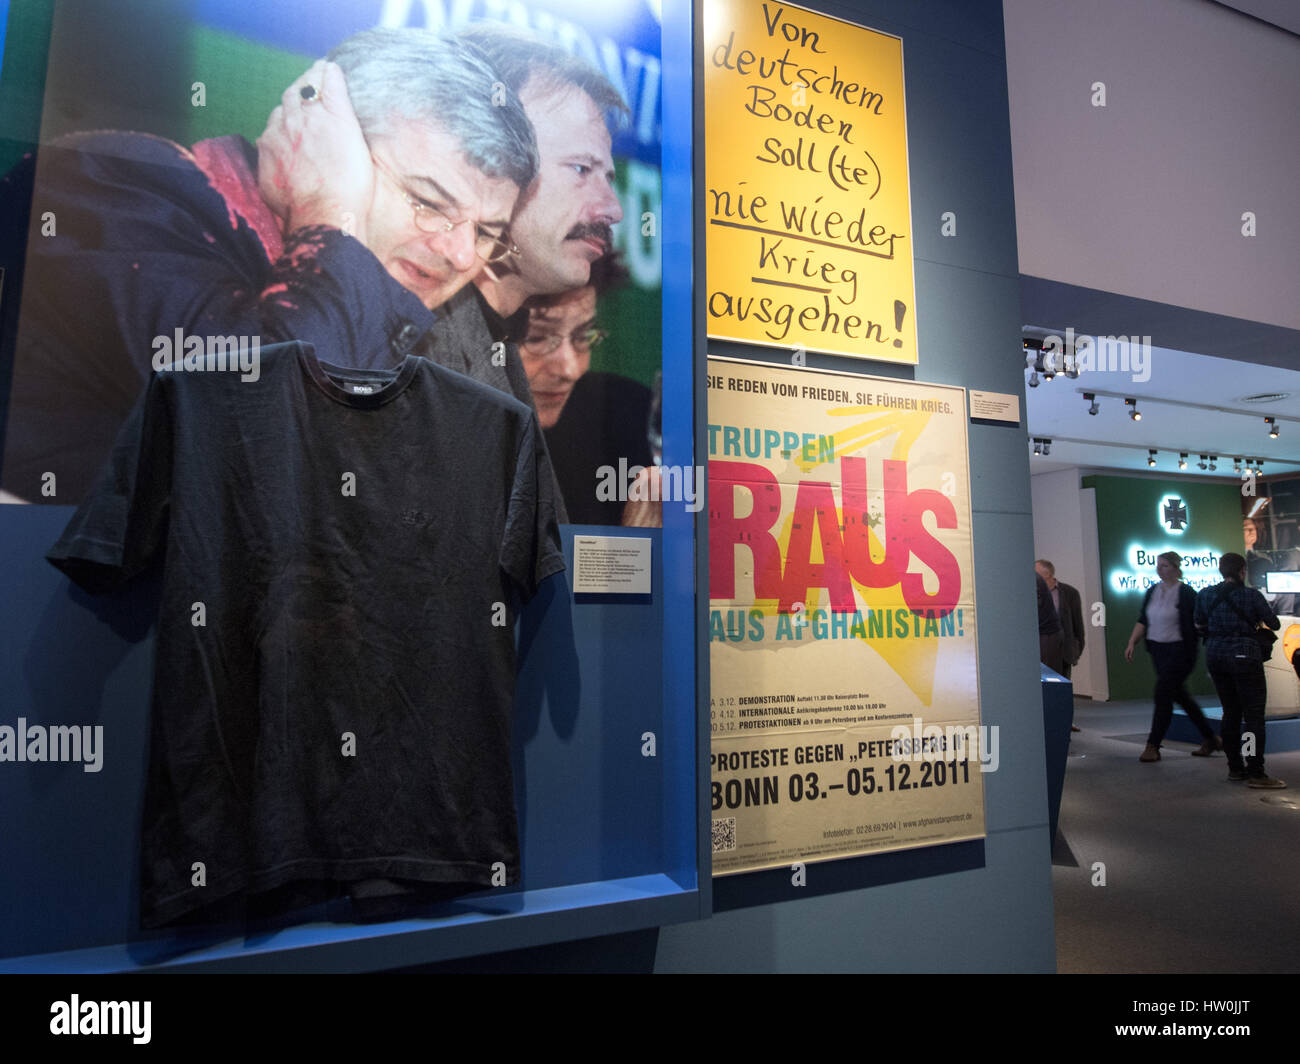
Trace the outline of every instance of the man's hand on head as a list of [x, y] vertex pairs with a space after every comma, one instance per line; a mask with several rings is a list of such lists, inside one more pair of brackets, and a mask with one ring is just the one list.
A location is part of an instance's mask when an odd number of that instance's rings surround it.
[[[342, 70], [335, 64], [319, 60], [286, 90], [257, 143], [259, 189], [266, 203], [284, 222], [286, 234], [305, 226], [322, 225], [346, 230], [365, 244], [366, 222], [374, 192], [375, 173], [369, 150], [351, 104]], [[303, 97], [303, 89], [310, 87], [309, 98]]]

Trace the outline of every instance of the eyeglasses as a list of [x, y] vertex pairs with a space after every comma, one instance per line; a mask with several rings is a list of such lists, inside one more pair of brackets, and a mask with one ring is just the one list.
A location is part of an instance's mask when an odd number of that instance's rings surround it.
[[559, 333], [533, 334], [526, 337], [520, 344], [536, 357], [548, 356], [557, 350], [567, 338], [576, 351], [585, 354], [602, 342], [608, 335], [607, 330], [591, 327], [576, 330], [567, 336]]
[[[416, 227], [423, 232], [433, 234], [445, 234], [453, 231], [462, 224], [471, 223], [469, 218], [454, 220], [448, 216], [444, 210], [411, 194], [396, 175], [372, 153], [371, 157], [377, 170], [391, 181], [412, 209]], [[475, 229], [475, 253], [483, 261], [489, 263], [499, 263], [519, 253], [519, 248], [510, 241], [507, 230], [496, 234], [476, 222], [472, 222]]]

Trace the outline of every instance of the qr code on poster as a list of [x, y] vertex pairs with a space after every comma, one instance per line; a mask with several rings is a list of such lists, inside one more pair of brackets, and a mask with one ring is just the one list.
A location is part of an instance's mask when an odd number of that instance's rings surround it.
[[713, 852], [736, 850], [736, 817], [712, 819], [712, 848]]

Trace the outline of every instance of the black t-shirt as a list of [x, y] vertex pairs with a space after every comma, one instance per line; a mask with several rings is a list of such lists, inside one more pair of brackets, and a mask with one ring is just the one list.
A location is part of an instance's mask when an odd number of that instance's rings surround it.
[[169, 922], [211, 903], [304, 880], [351, 882], [381, 878], [417, 883], [489, 886], [496, 862], [514, 882], [519, 862], [510, 755], [515, 663], [513, 608], [562, 565], [549, 478], [537, 476], [543, 445], [534, 413], [507, 395], [411, 355], [394, 370], [343, 369], [318, 362], [310, 345], [285, 344], [263, 349], [257, 382], [230, 372], [158, 372], [118, 438], [109, 466], [47, 557], [87, 590], [112, 589], [164, 554], [163, 590], [156, 647], [154, 709], [143, 843], [142, 921], [147, 927]]

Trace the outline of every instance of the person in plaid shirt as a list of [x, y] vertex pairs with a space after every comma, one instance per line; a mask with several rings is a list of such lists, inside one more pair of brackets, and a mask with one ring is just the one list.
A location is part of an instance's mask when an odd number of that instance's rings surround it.
[[[1285, 788], [1286, 782], [1268, 776], [1264, 770], [1266, 684], [1261, 646], [1253, 632], [1262, 625], [1277, 631], [1281, 623], [1259, 590], [1245, 586], [1246, 559], [1240, 554], [1226, 553], [1218, 564], [1225, 581], [1198, 594], [1195, 611], [1195, 627], [1207, 640], [1207, 665], [1223, 706], [1222, 738], [1229, 765], [1228, 781], [1244, 781], [1252, 788]], [[1243, 738], [1248, 744], [1243, 752]]]

